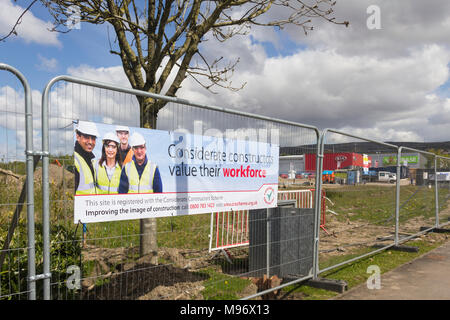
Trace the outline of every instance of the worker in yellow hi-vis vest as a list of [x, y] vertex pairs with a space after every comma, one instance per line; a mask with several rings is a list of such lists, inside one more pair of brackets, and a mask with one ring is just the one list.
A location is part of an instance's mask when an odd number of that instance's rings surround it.
[[79, 122], [76, 129], [76, 141], [74, 149], [75, 179], [75, 191], [76, 195], [82, 195], [97, 194], [94, 169], [92, 161], [95, 157], [93, 150], [96, 144], [96, 140], [99, 136], [96, 125], [90, 122], [80, 121]]
[[122, 161], [119, 150], [119, 144], [120, 142], [116, 134], [109, 132], [104, 135], [103, 140], [102, 153], [101, 157], [98, 161], [94, 160], [95, 179], [97, 184], [97, 192], [100, 194], [117, 194], [120, 181], [120, 177], [122, 168]]
[[146, 142], [143, 136], [136, 132], [130, 138], [130, 142], [133, 152], [132, 160], [123, 166], [119, 188], [119, 193], [162, 193], [162, 183], [159, 170], [156, 164], [152, 163], [147, 157], [146, 152]]
[[[74, 158], [75, 170], [74, 174], [75, 178], [75, 195], [89, 195], [96, 194], [97, 192], [93, 162], [95, 156], [93, 153], [96, 143], [96, 141], [99, 136], [96, 125], [91, 122], [79, 121], [75, 132], [76, 134], [76, 141], [74, 149]], [[85, 224], [83, 224], [83, 245], [86, 246], [87, 236], [87, 229]]]

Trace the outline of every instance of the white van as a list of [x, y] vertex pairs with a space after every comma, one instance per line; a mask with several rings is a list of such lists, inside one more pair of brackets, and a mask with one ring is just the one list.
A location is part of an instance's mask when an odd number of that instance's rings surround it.
[[395, 183], [397, 179], [396, 178], [396, 173], [393, 173], [385, 171], [379, 171], [378, 174], [378, 181], [381, 182]]

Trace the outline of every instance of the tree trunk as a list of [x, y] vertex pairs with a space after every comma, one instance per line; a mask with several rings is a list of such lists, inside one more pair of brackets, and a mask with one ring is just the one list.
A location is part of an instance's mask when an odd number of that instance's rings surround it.
[[158, 265], [158, 256], [157, 233], [157, 222], [156, 218], [149, 218], [145, 219], [140, 219], [140, 255], [141, 257], [145, 256], [149, 256], [151, 264]]
[[[155, 218], [140, 219], [140, 256], [150, 256], [150, 263], [157, 265], [158, 263], [158, 255], [157, 232], [157, 219]], [[140, 126], [143, 128], [147, 128], [156, 129], [156, 123], [158, 110], [161, 108], [154, 99], [138, 97], [138, 99], [140, 106]], [[148, 155], [155, 146], [149, 146], [147, 150]]]

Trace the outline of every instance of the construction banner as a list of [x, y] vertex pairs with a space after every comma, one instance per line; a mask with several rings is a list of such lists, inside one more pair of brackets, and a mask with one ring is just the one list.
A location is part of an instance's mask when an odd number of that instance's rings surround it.
[[224, 211], [268, 208], [277, 206], [279, 146], [267, 143], [191, 134], [112, 125], [80, 121], [74, 131], [74, 160], [76, 169], [75, 180], [74, 223], [84, 223], [149, 218]]

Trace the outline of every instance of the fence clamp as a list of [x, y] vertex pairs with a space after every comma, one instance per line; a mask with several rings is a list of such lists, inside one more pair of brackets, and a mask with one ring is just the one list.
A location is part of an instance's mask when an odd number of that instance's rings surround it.
[[44, 273], [46, 274], [41, 274], [33, 276], [31, 276], [27, 279], [31, 282], [32, 281], [36, 281], [40, 280], [47, 279], [51, 278], [52, 273]]
[[45, 151], [47, 152], [39, 151], [34, 151], [26, 150], [25, 152], [26, 156], [49, 156], [49, 152]]

